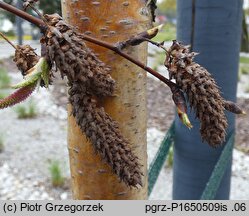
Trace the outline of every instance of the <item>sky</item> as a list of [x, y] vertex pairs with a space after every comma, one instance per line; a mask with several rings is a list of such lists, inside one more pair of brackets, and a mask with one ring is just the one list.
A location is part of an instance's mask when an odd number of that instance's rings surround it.
[[1, 26], [2, 30], [6, 32], [7, 31], [11, 30], [13, 26], [11, 22], [7, 20], [6, 19], [3, 23], [3, 26]]
[[244, 7], [247, 8], [249, 7], [249, 0], [244, 0]]

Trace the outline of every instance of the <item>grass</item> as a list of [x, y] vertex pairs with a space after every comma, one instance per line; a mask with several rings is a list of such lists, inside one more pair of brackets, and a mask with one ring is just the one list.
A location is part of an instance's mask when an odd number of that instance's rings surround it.
[[241, 64], [240, 67], [240, 72], [242, 75], [246, 75], [249, 74], [249, 63], [248, 65], [246, 64]]
[[[238, 76], [238, 80], [241, 81], [242, 76], [246, 76], [243, 78], [248, 79], [249, 71], [249, 57], [241, 56], [240, 59], [239, 72]], [[244, 91], [245, 93], [249, 93], [249, 85], [248, 82], [244, 89]]]
[[[23, 38], [23, 40], [32, 40], [32, 36], [30, 35], [24, 35]], [[12, 41], [17, 40], [17, 36], [7, 36], [8, 39]], [[0, 42], [5, 41], [5, 39], [4, 41], [1, 37]]]
[[241, 76], [244, 75], [249, 75], [249, 58], [244, 56], [241, 56], [240, 59], [239, 71], [238, 78], [239, 82], [241, 80]]
[[22, 119], [35, 118], [37, 115], [37, 109], [34, 103], [32, 102], [30, 102], [26, 105], [19, 105], [15, 110], [15, 111], [17, 114], [18, 119]]
[[62, 174], [62, 171], [60, 165], [58, 161], [51, 161], [49, 168], [51, 179], [52, 185], [55, 187], [60, 187], [64, 185], [65, 179]]
[[236, 145], [235, 148], [236, 149], [239, 151], [240, 151], [246, 154], [249, 154], [249, 148], [247, 147], [243, 147]]
[[8, 74], [6, 69], [4, 68], [0, 68], [0, 89], [2, 89], [10, 87], [11, 80], [9, 75]]
[[169, 150], [168, 156], [167, 159], [167, 166], [171, 168], [173, 167], [173, 158], [174, 152], [173, 151], [173, 147], [171, 146]]
[[0, 133], [0, 152], [1, 154], [4, 150], [4, 138], [3, 134]]
[[245, 64], [249, 64], [249, 58], [244, 56], [241, 56], [240, 59], [240, 63]]

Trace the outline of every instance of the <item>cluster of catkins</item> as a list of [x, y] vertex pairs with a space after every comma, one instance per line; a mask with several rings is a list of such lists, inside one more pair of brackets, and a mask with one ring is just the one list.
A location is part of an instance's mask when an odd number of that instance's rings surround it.
[[226, 129], [228, 125], [226, 117], [224, 111], [226, 109], [232, 112], [240, 114], [241, 110], [233, 103], [229, 101], [225, 101], [222, 97], [219, 89], [215, 81], [207, 70], [198, 64], [193, 61], [193, 59], [196, 53], [190, 51], [188, 46], [183, 45], [177, 41], [173, 41], [173, 44], [168, 51], [165, 63], [165, 65], [169, 71], [170, 79], [174, 78], [176, 80], [176, 84], [186, 93], [191, 108], [195, 109], [196, 117], [200, 119], [200, 131], [202, 138], [206, 141], [212, 146], [217, 146], [221, 144], [225, 139], [226, 133]]
[[69, 101], [72, 106], [72, 113], [75, 118], [78, 125], [92, 143], [95, 149], [111, 167], [114, 173], [118, 175], [121, 180], [128, 185], [135, 187], [142, 184], [142, 177], [141, 166], [137, 157], [132, 150], [127, 140], [122, 135], [116, 122], [105, 112], [103, 107], [98, 107], [96, 98], [100, 97], [113, 95], [115, 87], [115, 82], [109, 74], [110, 70], [103, 62], [99, 60], [93, 52], [86, 45], [83, 41], [81, 35], [71, 26], [64, 22], [58, 14], [46, 15], [44, 17], [48, 26], [41, 41], [46, 47], [47, 55], [51, 62], [54, 62], [56, 66], [60, 71], [62, 77], [66, 76], [68, 80], [69, 90]]

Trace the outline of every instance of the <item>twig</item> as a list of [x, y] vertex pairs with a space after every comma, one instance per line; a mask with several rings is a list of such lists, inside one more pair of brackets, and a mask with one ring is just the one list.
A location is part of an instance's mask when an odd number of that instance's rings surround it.
[[[16, 50], [18, 50], [18, 47], [11, 42], [4, 34], [0, 32], [0, 36], [5, 40]], [[27, 59], [27, 58], [24, 53], [20, 50], [19, 50], [22, 56], [26, 59]]]
[[87, 41], [98, 45], [106, 48], [115, 52], [121, 56], [125, 58], [131, 62], [135, 64], [141, 68], [145, 70], [166, 84], [171, 88], [176, 85], [176, 84], [172, 82], [165, 77], [160, 74], [151, 68], [145, 65], [141, 62], [137, 60], [123, 52], [117, 47], [111, 44], [104, 41], [99, 40], [82, 34], [82, 39], [83, 39]]
[[18, 9], [15, 7], [4, 2], [0, 1], [0, 8], [1, 8], [24, 19], [34, 24], [35, 25], [39, 26], [37, 27], [41, 27], [45, 24], [44, 23], [41, 19], [34, 17], [31, 15], [23, 11]]
[[0, 32], [0, 36], [5, 40], [16, 50], [17, 50], [17, 47], [7, 38], [4, 34]]
[[31, 2], [23, 0], [22, 0], [26, 5], [25, 9], [24, 7], [25, 12], [28, 7], [36, 13], [42, 20], [45, 24], [47, 24], [46, 20], [41, 12], [35, 7], [34, 8], [34, 4], [33, 6], [34, 2], [33, 3]]
[[[135, 64], [138, 66], [151, 74], [156, 77], [170, 87], [172, 91], [177, 88], [178, 88], [176, 84], [172, 82], [151, 68], [145, 65], [141, 62], [137, 60], [123, 52], [115, 46], [111, 44], [89, 36], [87, 35], [82, 34], [82, 39], [86, 40], [87, 41], [106, 48], [115, 52], [126, 59]], [[11, 13], [21, 17], [22, 18], [28, 21], [41, 28], [41, 30], [44, 30], [44, 26], [46, 26], [46, 24], [40, 19], [32, 16], [25, 12], [20, 10], [15, 7], [10, 5], [3, 2], [0, 2], [0, 8], [4, 8], [3, 9], [8, 11]]]
[[151, 39], [155, 37], [162, 28], [163, 26], [162, 24], [153, 28], [142, 32], [134, 36], [133, 34], [128, 40], [127, 40], [116, 43], [116, 46], [121, 49], [125, 49], [126, 47], [135, 46], [136, 46], [146, 41], [150, 41], [151, 43]]
[[164, 41], [160, 43], [158, 42], [153, 41], [149, 39], [145, 39], [145, 40], [153, 45], [154, 45], [162, 49], [167, 53], [168, 53], [167, 49], [162, 45], [164, 45]]

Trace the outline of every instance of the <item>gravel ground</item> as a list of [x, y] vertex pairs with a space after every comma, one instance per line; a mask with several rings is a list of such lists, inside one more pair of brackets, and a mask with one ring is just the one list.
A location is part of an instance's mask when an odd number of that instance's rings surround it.
[[52, 161], [59, 161], [64, 175], [69, 177], [69, 172], [68, 153], [66, 143], [67, 136], [66, 129], [66, 121], [57, 119], [47, 115], [39, 115], [37, 118], [28, 120], [18, 120], [14, 111], [11, 109], [9, 110], [5, 110], [0, 113], [1, 123], [1, 131], [5, 136], [5, 147], [4, 152], [0, 154], [0, 174], [0, 199], [31, 199], [35, 197], [40, 199], [57, 198], [69, 187], [66, 184], [64, 189], [53, 189], [51, 185], [49, 170], [49, 166]]
[[[65, 89], [63, 82], [58, 83], [56, 81], [57, 88], [46, 91], [41, 89], [32, 97], [38, 107], [39, 114], [37, 118], [28, 120], [18, 120], [14, 109], [8, 109], [0, 112], [0, 133], [5, 134], [5, 149], [0, 155], [0, 199], [70, 199], [71, 197], [69, 178], [70, 178], [67, 146], [66, 147], [67, 113], [65, 108], [67, 103]], [[169, 90], [164, 85], [149, 77], [147, 86], [148, 90], [148, 114], [148, 159], [150, 163], [160, 144], [174, 117], [174, 110]], [[249, 199], [249, 191], [244, 189], [249, 187], [249, 170], [248, 168], [249, 156], [241, 151], [234, 150], [234, 160], [233, 167], [231, 199]], [[155, 186], [150, 198], [155, 200], [166, 199], [171, 199], [172, 177], [172, 169], [168, 167], [164, 167]], [[249, 121], [248, 117], [239, 117], [237, 120], [237, 149], [242, 149], [246, 152], [249, 147], [248, 139], [249, 129]], [[56, 188], [52, 187], [49, 173], [49, 164], [55, 160], [59, 161], [62, 168], [62, 172], [66, 179], [65, 185], [61, 188]], [[241, 99], [237, 102], [249, 113], [249, 99]], [[10, 73], [15, 84], [21, 76], [16, 73]], [[17, 70], [6, 61], [5, 60], [4, 65], [10, 67], [11, 72]]]

